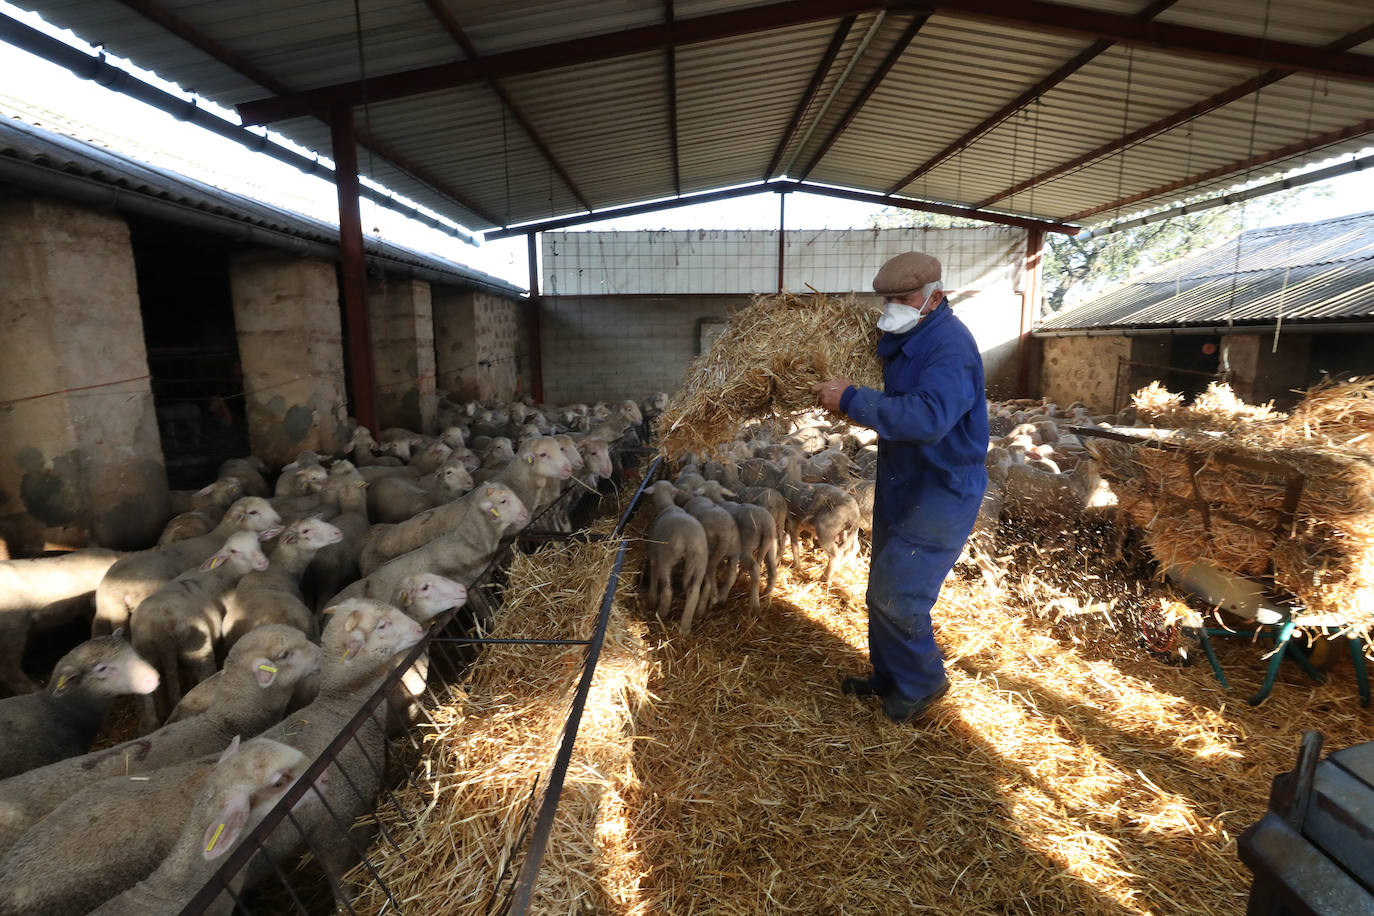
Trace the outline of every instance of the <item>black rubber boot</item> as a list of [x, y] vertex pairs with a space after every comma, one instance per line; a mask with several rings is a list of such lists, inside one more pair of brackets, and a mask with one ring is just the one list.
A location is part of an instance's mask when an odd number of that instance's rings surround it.
[[947, 679], [940, 688], [928, 695], [913, 701], [906, 700], [895, 694], [887, 695], [883, 701], [883, 712], [892, 721], [899, 724], [906, 724], [918, 721], [926, 714], [930, 707], [948, 692], [950, 685]]
[[864, 697], [881, 696], [880, 692], [873, 684], [871, 678], [847, 677], [842, 681], [841, 686], [842, 693], [849, 696]]

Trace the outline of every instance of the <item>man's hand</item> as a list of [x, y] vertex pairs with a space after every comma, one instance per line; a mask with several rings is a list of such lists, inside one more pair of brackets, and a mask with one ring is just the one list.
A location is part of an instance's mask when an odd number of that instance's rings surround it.
[[827, 380], [811, 386], [811, 391], [817, 395], [821, 406], [832, 413], [840, 413], [840, 404], [843, 393], [854, 383], [848, 378], [841, 377], [836, 379]]

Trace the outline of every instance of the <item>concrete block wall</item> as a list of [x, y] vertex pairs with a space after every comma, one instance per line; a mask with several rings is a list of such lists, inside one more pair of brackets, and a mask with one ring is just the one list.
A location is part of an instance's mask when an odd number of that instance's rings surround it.
[[434, 334], [430, 288], [428, 283], [412, 278], [384, 278], [380, 280], [369, 277], [368, 303], [377, 398], [378, 423], [382, 428], [399, 427], [422, 433], [433, 433], [437, 407]]
[[1082, 401], [1092, 409], [1104, 413], [1115, 411], [1120, 394], [1116, 390], [1119, 359], [1132, 359], [1132, 339], [1124, 336], [1042, 338], [1041, 394], [1057, 404], [1066, 405], [1074, 401]]
[[698, 324], [700, 319], [722, 318], [751, 301], [744, 295], [714, 295], [706, 296], [665, 296], [547, 297], [541, 300], [540, 312], [545, 400], [555, 404], [644, 397], [658, 391], [672, 392], [681, 385], [687, 366], [697, 354]]
[[1281, 408], [1290, 407], [1299, 398], [1293, 391], [1303, 389], [1316, 380], [1312, 375], [1310, 367], [1314, 355], [1314, 335], [1299, 333], [1282, 333], [1275, 352], [1273, 334], [1233, 334], [1222, 338], [1229, 364], [1235, 376], [1232, 387], [1240, 397], [1250, 403], [1264, 403], [1272, 400]]
[[302, 449], [328, 454], [340, 452], [348, 440], [347, 414], [338, 287], [335, 264], [264, 250], [238, 254], [230, 262], [230, 284], [246, 398], [246, 413], [252, 452], [275, 468], [291, 462]]
[[449, 398], [455, 401], [478, 400], [476, 333], [474, 306], [475, 295], [469, 291], [443, 287], [431, 287], [431, 295], [437, 390], [446, 392]]
[[0, 552], [20, 557], [51, 547], [79, 547], [89, 543], [124, 549], [143, 548], [153, 543], [169, 514], [167, 484], [150, 383], [133, 256], [127, 224], [117, 217], [50, 200], [16, 195], [0, 202], [0, 312], [7, 339], [0, 368], [0, 426]]

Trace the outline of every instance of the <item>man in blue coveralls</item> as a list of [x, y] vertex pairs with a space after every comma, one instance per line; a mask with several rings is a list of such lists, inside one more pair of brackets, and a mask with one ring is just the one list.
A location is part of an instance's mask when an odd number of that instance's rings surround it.
[[885, 301], [877, 350], [884, 364], [884, 391], [857, 387], [847, 378], [828, 380], [812, 387], [823, 407], [879, 434], [870, 570], [868, 587], [870, 676], [845, 678], [841, 686], [846, 695], [881, 697], [885, 716], [899, 723], [916, 722], [949, 688], [942, 657], [934, 638], [930, 612], [971, 531], [988, 481], [985, 467], [988, 433], [983, 367], [978, 347], [966, 326], [954, 315], [942, 290], [940, 261], [924, 253], [908, 252], [886, 261], [872, 282]]

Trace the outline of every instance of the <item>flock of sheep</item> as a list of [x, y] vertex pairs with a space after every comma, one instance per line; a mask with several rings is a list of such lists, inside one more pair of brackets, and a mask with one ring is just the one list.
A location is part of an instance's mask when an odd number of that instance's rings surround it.
[[[0, 854], [0, 915], [176, 913], [344, 727], [440, 612], [464, 605], [468, 587], [508, 539], [545, 511], [541, 527], [572, 530], [569, 487], [590, 491], [613, 474], [617, 446], [634, 445], [665, 399], [650, 402], [537, 409], [525, 403], [491, 407], [447, 405], [440, 437], [386, 429], [378, 441], [361, 426], [339, 458], [303, 452], [268, 486], [262, 463], [251, 457], [224, 462], [217, 479], [198, 491], [173, 494], [178, 509], [156, 546], [127, 555], [94, 547], [55, 557], [0, 562], [0, 688], [16, 695], [0, 703]], [[836, 564], [858, 556], [860, 532], [871, 527], [877, 449], [873, 432], [836, 423], [818, 411], [782, 432], [757, 424], [710, 456], [688, 456], [649, 489], [647, 602], [665, 618], [678, 586], [684, 598], [679, 630], [686, 635], [697, 612], [719, 606], [744, 572], [752, 608], [771, 598], [786, 543], [795, 566], [806, 539], [825, 553], [827, 586]], [[989, 488], [978, 527], [985, 531], [1006, 511], [1079, 511], [1101, 497], [1101, 485], [1082, 441], [1058, 428], [1060, 421], [1093, 422], [1085, 407], [990, 401]], [[354, 863], [359, 840], [336, 827], [370, 810], [379, 787], [376, 767], [387, 733], [403, 726], [409, 696], [393, 694], [389, 713], [366, 725], [338, 756], [348, 780], [320, 777], [292, 811], [320, 864], [337, 879]], [[63, 656], [42, 689], [20, 667], [27, 634], [88, 614], [93, 599], [92, 637]], [[114, 698], [138, 697], [140, 737], [96, 753], [89, 749]], [[303, 836], [276, 830], [237, 881], [250, 887], [295, 853]]]
[[[439, 613], [465, 603], [467, 590], [507, 541], [547, 509], [540, 526], [569, 530], [576, 501], [613, 474], [618, 445], [636, 444], [645, 419], [639, 403], [622, 404], [536, 409], [529, 404], [444, 406], [446, 429], [438, 438], [385, 429], [379, 444], [365, 428], [356, 430], [345, 458], [302, 452], [268, 487], [263, 464], [252, 458], [225, 461], [216, 480], [198, 491], [173, 494], [178, 509], [155, 547], [127, 554], [94, 548], [51, 557], [0, 562], [0, 684], [14, 695], [0, 706], [0, 915], [177, 913], [348, 723]], [[338, 753], [339, 766], [302, 795], [292, 814], [304, 833], [276, 830], [236, 882], [250, 888], [307, 843], [326, 872], [337, 880], [356, 862], [359, 838], [340, 828], [373, 808], [386, 733], [404, 726], [409, 697], [397, 691], [383, 712]], [[87, 615], [94, 600], [92, 638], [61, 657], [43, 689], [21, 669], [27, 634]], [[115, 698], [137, 697], [140, 736], [102, 751], [89, 751]]]

